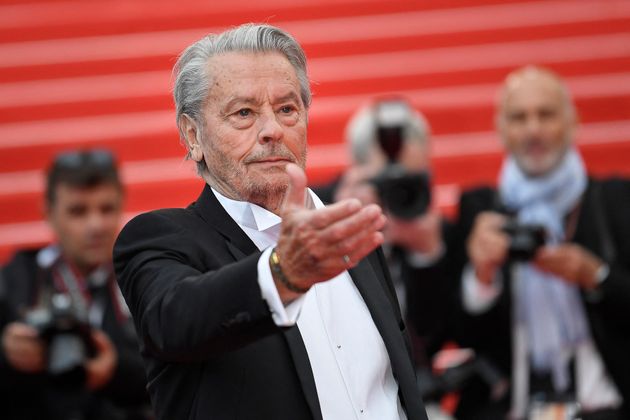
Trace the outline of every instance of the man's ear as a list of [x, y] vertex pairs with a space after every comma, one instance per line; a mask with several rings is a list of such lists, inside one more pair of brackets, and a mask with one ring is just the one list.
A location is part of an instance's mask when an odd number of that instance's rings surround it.
[[505, 136], [504, 134], [506, 121], [505, 120], [505, 115], [501, 112], [504, 112], [501, 110], [497, 110], [495, 114], [494, 119], [495, 130], [498, 135], [499, 138], [503, 147], [505, 148], [506, 147]]
[[201, 162], [203, 159], [203, 154], [200, 141], [201, 141], [201, 132], [196, 122], [189, 116], [183, 113], [180, 117], [179, 125], [191, 158], [197, 162]]

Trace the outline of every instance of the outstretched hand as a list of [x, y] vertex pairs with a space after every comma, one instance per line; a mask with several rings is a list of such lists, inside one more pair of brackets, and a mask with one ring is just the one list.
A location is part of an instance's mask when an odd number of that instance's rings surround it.
[[[363, 207], [358, 199], [347, 199], [321, 209], [309, 209], [305, 207], [307, 181], [303, 170], [294, 164], [287, 164], [286, 170], [290, 180], [289, 186], [281, 212], [282, 228], [276, 249], [282, 270], [290, 282], [303, 289], [307, 289], [316, 283], [331, 279], [345, 270], [354, 266], [383, 242], [383, 235], [380, 231], [385, 225], [386, 219], [378, 205], [372, 204]], [[291, 295], [278, 284], [281, 298]]]

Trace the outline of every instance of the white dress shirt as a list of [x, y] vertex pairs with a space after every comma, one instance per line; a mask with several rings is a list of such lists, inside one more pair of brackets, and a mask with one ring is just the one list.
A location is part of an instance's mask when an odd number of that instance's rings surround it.
[[[393, 376], [388, 354], [383, 341], [359, 292], [347, 271], [328, 281], [315, 285], [305, 294], [285, 307], [281, 301], [273, 280], [268, 261], [271, 250], [276, 243], [280, 233], [280, 217], [255, 204], [228, 199], [213, 189], [214, 194], [228, 213], [260, 250], [264, 251], [258, 263], [258, 280], [262, 294], [270, 308], [274, 322], [279, 326], [291, 326], [297, 323], [308, 354], [324, 420], [368, 419], [372, 420], [407, 419], [398, 397], [398, 385]], [[310, 198], [317, 209], [324, 206], [314, 193], [308, 189]]]

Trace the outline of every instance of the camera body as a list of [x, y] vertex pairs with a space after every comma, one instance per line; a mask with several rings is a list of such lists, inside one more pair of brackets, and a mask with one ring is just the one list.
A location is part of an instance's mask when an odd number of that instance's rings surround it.
[[511, 219], [506, 225], [504, 225], [502, 230], [510, 236], [510, 242], [508, 256], [508, 260], [515, 262], [529, 261], [533, 258], [537, 250], [546, 243], [547, 237], [547, 233], [544, 226], [536, 224], [521, 224]]
[[378, 103], [375, 108], [376, 134], [379, 146], [387, 158], [387, 164], [383, 171], [370, 180], [377, 190], [382, 205], [393, 215], [402, 219], [411, 219], [425, 213], [430, 204], [431, 198], [430, 180], [427, 172], [421, 171], [409, 171], [397, 161], [404, 142], [405, 123], [410, 116], [409, 106], [402, 100], [389, 100]]
[[48, 344], [47, 365], [47, 373], [52, 377], [65, 385], [76, 384], [82, 384], [85, 378], [84, 363], [94, 352], [94, 345], [91, 337], [89, 324], [80, 310], [73, 302], [69, 295], [58, 293], [51, 295], [43, 307], [27, 312], [25, 322], [33, 327], [38, 331], [40, 337]]
[[509, 382], [492, 362], [483, 356], [476, 354], [472, 349], [464, 348], [441, 350], [434, 356], [431, 369], [420, 369], [417, 373], [417, 380], [423, 399], [436, 401], [441, 399], [446, 394], [459, 391], [465, 388], [472, 382], [480, 382], [486, 385], [490, 390], [491, 399], [497, 401], [505, 396], [509, 388]]
[[429, 178], [428, 174], [424, 172], [407, 172], [401, 165], [395, 164], [389, 164], [379, 175], [371, 179], [372, 184], [376, 187], [378, 194], [382, 204], [390, 213], [399, 218], [404, 219], [411, 219], [425, 213], [430, 204], [431, 198], [431, 194]]

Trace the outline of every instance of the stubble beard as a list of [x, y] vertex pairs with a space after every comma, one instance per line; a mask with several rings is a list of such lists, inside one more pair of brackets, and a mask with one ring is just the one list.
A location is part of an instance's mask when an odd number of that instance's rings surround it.
[[562, 147], [550, 151], [541, 158], [537, 158], [525, 155], [519, 156], [515, 156], [518, 166], [527, 174], [532, 177], [539, 177], [544, 176], [550, 173], [559, 166], [562, 160], [567, 152], [570, 145], [570, 139], [567, 139]]
[[[274, 168], [270, 170], [274, 173], [269, 175], [265, 174], [248, 173], [249, 166], [247, 158], [242, 165], [238, 165], [223, 156], [218, 162], [219, 167], [209, 174], [209, 184], [225, 196], [236, 200], [249, 202], [260, 206], [274, 213], [279, 215], [289, 184], [289, 179], [284, 168]], [[294, 156], [286, 153], [281, 154], [304, 169], [306, 158], [306, 151], [301, 155], [296, 163]]]

